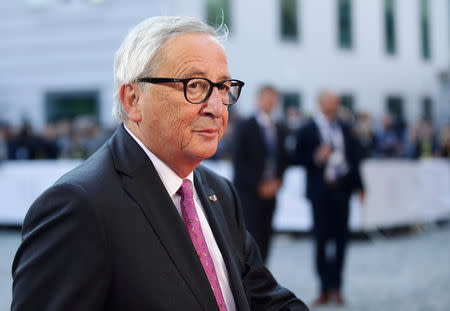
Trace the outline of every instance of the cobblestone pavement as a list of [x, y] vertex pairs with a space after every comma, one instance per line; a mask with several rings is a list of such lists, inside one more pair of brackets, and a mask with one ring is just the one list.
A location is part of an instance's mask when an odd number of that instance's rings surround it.
[[[374, 237], [369, 241], [356, 241], [351, 243], [348, 252], [345, 273], [345, 283], [344, 292], [347, 302], [345, 307], [330, 306], [313, 309], [323, 311], [335, 310], [354, 311], [450, 311], [450, 226], [440, 228], [434, 227], [423, 231], [398, 237], [385, 238], [380, 235]], [[318, 284], [313, 266], [313, 244], [309, 239], [297, 240], [281, 235], [277, 239], [273, 249], [272, 255], [269, 259], [269, 266], [278, 281], [289, 288], [310, 306], [317, 293]]]
[[[351, 243], [348, 253], [345, 274], [345, 286], [344, 291], [348, 304], [344, 307], [331, 306], [314, 309], [314, 311], [328, 311], [332, 310], [355, 311], [450, 311], [450, 226], [440, 228], [436, 227], [399, 237], [385, 238], [381, 236], [375, 236], [369, 241], [356, 241]], [[318, 285], [315, 275], [312, 261], [313, 255], [312, 243], [308, 238], [296, 239], [288, 235], [281, 234], [276, 236], [269, 261], [269, 266], [278, 281], [293, 291], [308, 304], [314, 299]], [[11, 265], [14, 254], [20, 241], [20, 236], [18, 232], [0, 231], [0, 311], [9, 310], [11, 297]]]

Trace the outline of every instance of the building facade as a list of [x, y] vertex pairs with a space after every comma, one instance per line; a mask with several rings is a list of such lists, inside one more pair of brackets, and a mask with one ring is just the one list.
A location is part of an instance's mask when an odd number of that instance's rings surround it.
[[246, 1], [228, 0], [97, 0], [25, 0], [21, 1], [3, 1], [0, 5], [2, 16], [0, 20], [0, 119], [15, 125], [27, 118], [39, 129], [47, 123], [84, 114], [94, 114], [103, 126], [115, 124], [111, 112], [113, 88], [113, 61], [114, 55], [129, 28], [145, 18], [156, 15], [190, 15], [213, 23], [223, 16], [230, 29], [229, 37], [225, 44], [229, 58], [229, 67], [233, 76], [246, 82], [237, 110], [243, 115], [251, 113], [256, 92], [260, 85], [270, 83], [281, 89], [284, 105], [298, 105], [304, 114], [311, 114], [315, 110], [318, 91], [329, 88], [339, 93], [345, 105], [357, 112], [367, 112], [377, 118], [389, 111], [408, 121], [413, 121], [425, 117], [441, 123], [450, 119], [450, 90], [449, 81], [450, 55], [450, 0], [250, 0]]

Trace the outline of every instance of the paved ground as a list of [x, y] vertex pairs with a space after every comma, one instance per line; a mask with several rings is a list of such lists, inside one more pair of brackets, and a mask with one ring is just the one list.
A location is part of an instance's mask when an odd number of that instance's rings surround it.
[[[363, 241], [352, 242], [347, 257], [344, 292], [348, 302], [346, 307], [337, 307], [317, 308], [317, 310], [368, 311], [450, 311], [450, 226], [442, 228], [429, 228], [425, 231], [398, 237], [385, 238], [380, 235], [373, 237], [371, 241]], [[272, 271], [280, 283], [291, 289], [309, 305], [315, 297], [318, 285], [314, 273], [312, 260], [313, 256], [312, 242], [307, 239], [299, 240], [291, 239], [285, 236], [279, 236], [274, 247], [273, 255], [269, 263]]]
[[[351, 244], [347, 259], [345, 292], [348, 302], [346, 307], [329, 307], [316, 309], [322, 311], [336, 310], [349, 311], [450, 311], [450, 226], [440, 227], [435, 227], [408, 235], [386, 238], [380, 235], [373, 237], [371, 241], [358, 241]], [[291, 289], [308, 304], [312, 301], [316, 293], [317, 283], [314, 273], [312, 261], [312, 243], [308, 238], [296, 239], [286, 235], [277, 235], [269, 261], [269, 265], [278, 281]], [[19, 233], [8, 231], [0, 231], [0, 311], [9, 310], [11, 297], [11, 265], [14, 254], [20, 241]]]
[[10, 310], [12, 277], [11, 276], [11, 267], [14, 255], [20, 242], [20, 236], [19, 232], [7, 231], [2, 230], [0, 233], [0, 310], [5, 311]]

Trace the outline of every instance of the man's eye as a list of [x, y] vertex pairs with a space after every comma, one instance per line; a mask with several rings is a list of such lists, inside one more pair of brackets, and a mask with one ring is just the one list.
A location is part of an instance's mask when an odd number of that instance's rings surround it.
[[207, 86], [206, 82], [202, 81], [193, 81], [189, 83], [188, 86], [191, 89], [195, 89], [202, 90], [206, 88]]
[[228, 91], [230, 87], [228, 87], [230, 86], [226, 84], [222, 84], [218, 86], [218, 89], [222, 91]]

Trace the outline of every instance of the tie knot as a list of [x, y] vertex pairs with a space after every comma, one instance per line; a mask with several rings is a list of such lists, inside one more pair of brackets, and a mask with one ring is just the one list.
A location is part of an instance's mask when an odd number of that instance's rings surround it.
[[184, 198], [192, 198], [193, 196], [192, 184], [188, 179], [184, 179], [182, 184], [177, 192], [178, 194]]

